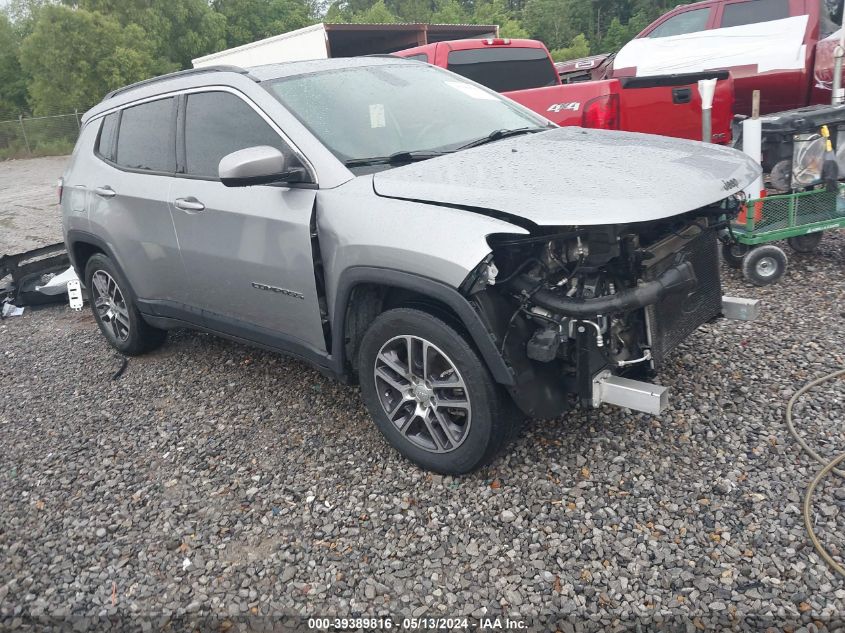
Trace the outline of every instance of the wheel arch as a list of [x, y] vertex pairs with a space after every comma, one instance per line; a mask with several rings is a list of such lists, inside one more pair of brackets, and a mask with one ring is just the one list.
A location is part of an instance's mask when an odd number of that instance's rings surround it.
[[468, 300], [456, 290], [436, 280], [396, 270], [371, 267], [356, 267], [345, 270], [339, 279], [333, 313], [333, 328], [332, 353], [339, 373], [350, 374], [349, 367], [353, 363], [361, 338], [372, 320], [385, 310], [400, 306], [411, 307], [418, 306], [449, 322], [464, 333], [475, 347], [496, 382], [505, 386], [514, 386], [515, 380], [514, 373], [497, 348], [492, 334], [488, 331], [476, 310]]
[[[129, 280], [118, 259], [107, 243], [100, 237], [83, 231], [69, 230], [66, 236], [66, 245], [71, 264], [80, 280], [85, 284], [85, 269], [90, 258], [97, 253], [107, 256], [115, 265], [124, 279]], [[127, 281], [127, 290], [134, 300], [138, 300], [131, 286]]]

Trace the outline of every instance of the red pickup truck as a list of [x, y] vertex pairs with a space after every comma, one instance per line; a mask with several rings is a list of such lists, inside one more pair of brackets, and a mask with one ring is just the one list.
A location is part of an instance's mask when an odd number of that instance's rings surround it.
[[490, 38], [439, 42], [400, 51], [393, 55], [419, 60], [445, 68], [503, 94], [562, 126], [576, 126], [632, 131], [701, 140], [701, 101], [697, 85], [699, 79], [714, 78], [718, 80], [713, 106], [712, 143], [727, 144], [731, 139], [731, 122], [733, 115], [733, 82], [726, 71], [712, 71], [644, 77], [614, 78], [564, 86], [546, 47], [538, 40]]
[[645, 77], [673, 72], [698, 72], [722, 69], [730, 71], [734, 81], [736, 114], [750, 115], [753, 90], [761, 90], [761, 112], [765, 114], [831, 102], [831, 87], [833, 75], [833, 52], [838, 42], [837, 27], [834, 20], [842, 6], [832, 7], [824, 0], [709, 0], [678, 7], [655, 20], [615, 55], [598, 56], [558, 64], [558, 71], [566, 81], [592, 80], [601, 81], [611, 78]]

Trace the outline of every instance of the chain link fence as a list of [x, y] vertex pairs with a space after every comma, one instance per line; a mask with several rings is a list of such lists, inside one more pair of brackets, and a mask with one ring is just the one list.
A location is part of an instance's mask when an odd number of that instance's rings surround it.
[[80, 131], [82, 114], [85, 110], [80, 109], [72, 113], [68, 113], [36, 117], [28, 117], [20, 116], [14, 119], [0, 121], [0, 160], [70, 154]]

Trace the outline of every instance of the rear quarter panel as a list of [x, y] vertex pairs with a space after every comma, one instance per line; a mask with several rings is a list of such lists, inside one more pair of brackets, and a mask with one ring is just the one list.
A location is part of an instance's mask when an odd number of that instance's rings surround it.
[[88, 208], [90, 191], [87, 165], [93, 157], [93, 149], [99, 130], [99, 120], [94, 124], [88, 124], [83, 127], [63, 176], [63, 192], [61, 204], [63, 235], [67, 244], [68, 231], [75, 230], [88, 232], [90, 224], [88, 213]]

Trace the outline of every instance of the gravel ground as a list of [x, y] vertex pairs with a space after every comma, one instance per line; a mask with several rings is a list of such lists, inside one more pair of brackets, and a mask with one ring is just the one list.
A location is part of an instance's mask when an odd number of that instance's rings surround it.
[[63, 173], [68, 157], [51, 157], [27, 160], [0, 161], [0, 255], [20, 252], [61, 241], [61, 217], [56, 208], [56, 183]]
[[[0, 324], [0, 612], [8, 626], [29, 615], [187, 618], [209, 614], [238, 624], [245, 615], [370, 616], [524, 617], [532, 628], [575, 630], [623, 628], [662, 621], [689, 632], [726, 626], [835, 628], [845, 621], [845, 583], [833, 575], [809, 547], [799, 511], [804, 489], [820, 467], [800, 453], [786, 432], [783, 417], [788, 396], [810, 379], [845, 365], [845, 238], [845, 233], [826, 237], [815, 257], [792, 256], [789, 275], [775, 288], [750, 288], [735, 271], [724, 269], [727, 293], [763, 299], [763, 317], [753, 324], [722, 321], [703, 327], [679, 349], [660, 380], [672, 389], [672, 407], [661, 419], [608, 408], [530, 423], [505, 454], [484, 471], [462, 478], [431, 476], [398, 457], [370, 423], [356, 389], [335, 383], [301, 363], [199, 333], [175, 332], [162, 350], [130, 361], [122, 378], [111, 379], [120, 365], [88, 314], [54, 306]], [[805, 396], [796, 413], [797, 424], [826, 456], [843, 449], [844, 383]], [[816, 492], [816, 530], [839, 556], [845, 485], [833, 479]]]

